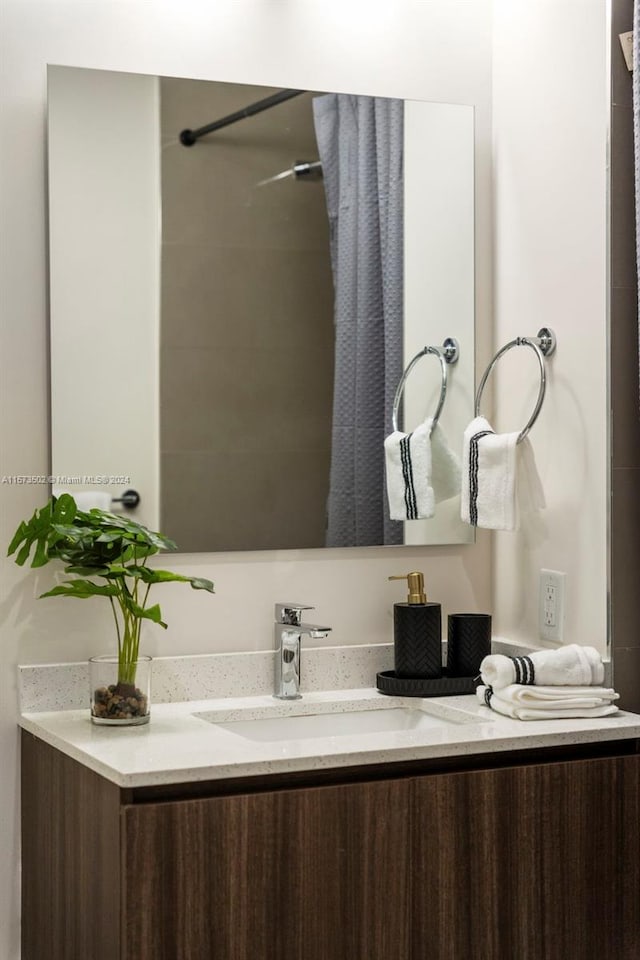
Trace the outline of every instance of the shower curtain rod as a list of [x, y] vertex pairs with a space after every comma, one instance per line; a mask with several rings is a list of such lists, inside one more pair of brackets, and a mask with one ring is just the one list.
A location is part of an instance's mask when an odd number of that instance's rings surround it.
[[305, 90], [289, 89], [284, 89], [272, 95], [249, 105], [245, 108], [195, 130], [185, 129], [179, 135], [180, 142], [185, 146], [193, 146], [199, 138], [219, 129], [237, 122], [242, 119], [252, 116], [306, 92]]

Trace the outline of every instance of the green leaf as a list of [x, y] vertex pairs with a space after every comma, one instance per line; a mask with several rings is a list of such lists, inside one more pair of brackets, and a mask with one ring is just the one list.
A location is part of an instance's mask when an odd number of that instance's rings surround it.
[[81, 579], [68, 581], [55, 587], [51, 590], [41, 595], [41, 598], [45, 597], [60, 596], [68, 596], [81, 599], [86, 599], [92, 596], [116, 596], [118, 592], [116, 585], [99, 585], [87, 580]]
[[136, 575], [146, 583], [151, 584], [165, 582], [182, 582], [189, 583], [193, 589], [202, 589], [214, 593], [214, 586], [212, 582], [206, 579], [182, 575], [169, 571], [146, 567], [130, 565], [127, 569], [132, 575]]
[[123, 535], [121, 531], [115, 532], [106, 531], [97, 536], [96, 542], [101, 543], [109, 543], [114, 542], [118, 540], [122, 540]]
[[51, 528], [60, 537], [69, 540], [73, 542], [77, 542], [84, 538], [90, 537], [91, 531], [86, 528], [67, 524], [52, 523]]
[[98, 576], [107, 577], [108, 575], [109, 568], [105, 566], [103, 567], [72, 566], [74, 565], [65, 567], [65, 573], [71, 573], [83, 576]]
[[145, 536], [142, 538], [143, 542], [149, 542], [160, 550], [177, 550], [177, 546], [174, 541], [158, 533], [151, 531], [145, 531]]
[[7, 556], [12, 555], [22, 541], [28, 536], [28, 528], [26, 523], [22, 521], [19, 526], [10, 543], [7, 552]]
[[34, 568], [45, 566], [49, 558], [48, 555], [46, 536], [41, 536], [37, 541], [35, 553], [31, 566]]
[[129, 575], [129, 568], [120, 564], [110, 564], [106, 569], [105, 573], [102, 575], [108, 578], [115, 577], [120, 577]]
[[[160, 606], [157, 604], [154, 606], [144, 609], [140, 616], [151, 620], [160, 625], [165, 629], [167, 628], [167, 624], [162, 619]], [[139, 605], [135, 604], [136, 608]]]
[[192, 588], [196, 590], [205, 590], [209, 592], [214, 593], [215, 591], [213, 582], [207, 579], [203, 578], [190, 577], [186, 579], [188, 579], [190, 583]]
[[29, 556], [30, 551], [33, 540], [29, 539], [24, 545], [17, 555], [15, 562], [21, 566], [25, 563]]
[[137, 544], [134, 549], [132, 545], [125, 548], [125, 549], [122, 553], [122, 559], [125, 563], [131, 560], [142, 559], [146, 557], [158, 554], [159, 550], [156, 546], [146, 546], [142, 544]]
[[53, 507], [52, 516], [53, 520], [57, 523], [67, 524], [71, 524], [74, 520], [78, 512], [78, 508], [74, 499], [70, 494], [63, 494], [58, 498], [52, 498]]
[[129, 565], [128, 570], [133, 571], [147, 584], [173, 581], [188, 582], [190, 578], [167, 571], [148, 567]]
[[166, 629], [168, 625], [162, 621], [160, 608], [158, 604], [147, 608], [143, 608], [132, 599], [130, 595], [126, 595], [120, 598], [123, 605], [135, 616], [141, 619], [148, 619], [158, 624]]
[[52, 514], [52, 504], [51, 500], [39, 511], [35, 511], [33, 519], [34, 529], [40, 532], [47, 529], [50, 526]]

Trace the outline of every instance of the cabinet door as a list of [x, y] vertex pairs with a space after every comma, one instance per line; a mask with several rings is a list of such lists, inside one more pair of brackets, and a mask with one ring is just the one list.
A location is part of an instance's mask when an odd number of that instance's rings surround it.
[[578, 761], [427, 777], [414, 780], [413, 810], [415, 837], [413, 960], [637, 960], [640, 956], [640, 911], [639, 756]]
[[410, 782], [405, 780], [292, 790], [227, 797], [127, 806], [123, 813], [122, 852], [125, 879], [122, 901], [125, 912], [123, 930], [123, 960], [329, 960], [407, 960], [409, 954], [408, 867]]

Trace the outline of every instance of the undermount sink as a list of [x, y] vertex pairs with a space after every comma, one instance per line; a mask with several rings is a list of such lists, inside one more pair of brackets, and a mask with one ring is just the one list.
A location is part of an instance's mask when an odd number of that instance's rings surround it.
[[216, 725], [217, 728], [254, 742], [270, 742], [358, 736], [402, 732], [413, 733], [437, 729], [445, 729], [453, 724], [477, 723], [480, 719], [466, 710], [439, 708], [435, 704], [428, 707], [394, 703], [382, 704], [377, 700], [373, 703], [363, 703], [313, 705], [300, 701], [285, 715], [273, 715], [279, 707], [252, 712], [245, 716], [219, 711], [198, 714], [199, 718]]
[[450, 722], [430, 715], [419, 709], [396, 708], [384, 710], [366, 710], [341, 714], [327, 714], [307, 716], [294, 716], [265, 719], [238, 721], [218, 724], [225, 730], [251, 740], [266, 741], [321, 738], [339, 736], [348, 736], [397, 731], [418, 730], [437, 727], [444, 728]]

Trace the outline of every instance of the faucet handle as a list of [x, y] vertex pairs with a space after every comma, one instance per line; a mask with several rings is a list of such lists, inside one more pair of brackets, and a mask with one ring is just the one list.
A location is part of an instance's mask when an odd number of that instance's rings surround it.
[[295, 602], [275, 603], [275, 616], [276, 622], [299, 626], [302, 621], [302, 615], [303, 611], [314, 609], [315, 607]]

